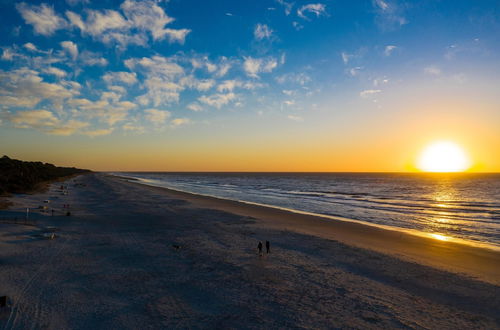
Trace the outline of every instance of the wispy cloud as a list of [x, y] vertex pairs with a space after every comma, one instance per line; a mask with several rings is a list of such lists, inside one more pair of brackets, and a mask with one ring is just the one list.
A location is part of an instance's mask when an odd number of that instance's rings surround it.
[[55, 13], [54, 8], [46, 4], [36, 5], [30, 5], [23, 2], [16, 5], [17, 10], [18, 10], [26, 23], [32, 25], [36, 34], [47, 36], [53, 35], [55, 31], [66, 27], [67, 23], [64, 19]]
[[234, 90], [237, 87], [241, 85], [241, 81], [237, 80], [226, 80], [217, 86], [217, 91], [220, 92], [224, 92], [228, 91], [230, 92]]
[[90, 124], [86, 122], [82, 122], [77, 120], [70, 120], [66, 122], [58, 124], [57, 126], [50, 128], [46, 130], [46, 133], [54, 135], [68, 136], [74, 134], [78, 132], [81, 132], [81, 129], [90, 126]]
[[304, 27], [304, 26], [296, 21], [293, 21], [292, 24], [293, 27], [298, 31], [302, 30]]
[[198, 79], [193, 76], [194, 75], [191, 75], [184, 77], [179, 80], [179, 83], [183, 86], [200, 91], [206, 91], [212, 88], [215, 84], [215, 80], [211, 79]]
[[80, 54], [79, 59], [83, 65], [90, 66], [107, 66], [108, 64], [108, 60], [101, 55], [103, 54], [86, 50]]
[[138, 82], [136, 73], [134, 72], [107, 72], [102, 78], [106, 83], [111, 84], [120, 84], [120, 83], [128, 85], [132, 85]]
[[96, 40], [98, 40], [106, 44], [119, 44], [122, 48], [126, 48], [130, 44], [140, 45], [145, 46], [147, 42], [147, 36], [143, 33], [128, 33], [132, 26], [118, 11], [112, 10], [106, 10], [102, 11], [96, 10], [88, 10], [86, 20], [83, 19], [81, 15], [67, 10], [66, 15], [70, 22], [74, 27], [79, 28], [83, 35], [90, 35]]
[[397, 49], [397, 46], [393, 45], [387, 45], [384, 49], [384, 55], [386, 56], [390, 56], [393, 52], [393, 51]]
[[350, 77], [355, 77], [359, 75], [360, 73], [360, 72], [365, 68], [357, 66], [359, 67], [354, 67], [347, 70], [348, 75], [352, 76]]
[[466, 54], [470, 56], [472, 55], [476, 57], [481, 56], [481, 57], [489, 54], [490, 53], [486, 47], [484, 47], [479, 39], [475, 39], [471, 40], [449, 45], [445, 51], [444, 58], [448, 60], [452, 60], [458, 56]]
[[441, 75], [442, 72], [440, 68], [434, 65], [429, 66], [424, 68], [424, 73], [428, 74], [429, 75], [437, 76]]
[[368, 90], [364, 90], [359, 93], [360, 97], [364, 98], [368, 98], [373, 96], [382, 92], [381, 90], [377, 89], [372, 89]]
[[300, 73], [289, 73], [279, 76], [275, 78], [278, 83], [283, 84], [289, 83], [293, 84], [297, 84], [301, 86], [307, 85], [310, 81], [311, 83], [312, 79], [307, 73], [303, 72]]
[[309, 17], [305, 15], [309, 13], [314, 15], [317, 17], [326, 15], [326, 7], [325, 5], [320, 3], [315, 3], [317, 4], [310, 4], [304, 5], [297, 10], [297, 15], [301, 18], [306, 19], [304, 20], [309, 20]]
[[215, 73], [215, 77], [220, 78], [224, 76], [228, 73], [232, 66], [232, 64], [226, 57], [222, 57], [219, 62], [218, 67]]
[[383, 78], [379, 78], [373, 79], [373, 82], [372, 82], [375, 87], [383, 85], [389, 83], [389, 79], [386, 77], [381, 77]]
[[143, 105], [153, 104], [155, 106], [168, 104], [179, 101], [179, 93], [186, 88], [179, 81], [185, 76], [185, 72], [183, 68], [172, 60], [168, 58], [160, 56], [152, 56], [154, 57], [133, 58], [125, 61], [125, 66], [131, 70], [139, 70], [145, 77], [141, 88], [146, 89], [146, 93], [137, 98], [138, 102]]
[[96, 118], [101, 122], [112, 126], [119, 122], [126, 121], [129, 111], [137, 107], [137, 104], [129, 101], [120, 101], [121, 96], [113, 92], [102, 92], [100, 98], [94, 101], [84, 98], [73, 98], [67, 101], [68, 105], [81, 111], [82, 115], [89, 118]]
[[284, 7], [285, 15], [290, 15], [292, 9], [294, 4], [291, 2], [287, 2], [283, 0], [277, 0], [275, 1]]
[[10, 116], [9, 120], [17, 127], [20, 128], [35, 129], [49, 134], [67, 136], [75, 133], [79, 131], [83, 128], [88, 127], [89, 123], [75, 120], [71, 120], [64, 122], [55, 116], [51, 111], [45, 110], [28, 110], [24, 111], [19, 111]]
[[259, 73], [268, 73], [273, 71], [278, 65], [278, 63], [276, 59], [272, 57], [266, 58], [261, 58], [245, 57], [243, 65], [244, 70], [248, 76], [255, 78], [259, 78]]
[[372, 0], [373, 6], [376, 12], [376, 22], [382, 30], [392, 30], [408, 23], [408, 21], [404, 15], [404, 11], [402, 7], [397, 4], [395, 0]]
[[[201, 69], [206, 71], [210, 73], [214, 73], [221, 76], [225, 75], [229, 69], [231, 65], [226, 57], [222, 57], [219, 62], [221, 62], [219, 66], [211, 61], [206, 55], [200, 56], [195, 55], [193, 56], [181, 56], [176, 58], [181, 61], [185, 61], [189, 62], [195, 70]], [[227, 70], [225, 72], [219, 73], [220, 67], [223, 63], [229, 65], [223, 70]]]
[[79, 90], [73, 86], [66, 86], [61, 83], [52, 83], [44, 82], [43, 79], [37, 71], [24, 68], [7, 72], [0, 71], [0, 104], [5, 106], [22, 107], [34, 107], [43, 100], [49, 100], [56, 108], [60, 108], [64, 99], [67, 99], [79, 94]]
[[232, 93], [227, 93], [225, 94], [219, 93], [211, 95], [208, 96], [204, 95], [198, 98], [198, 101], [205, 104], [218, 108], [220, 108], [225, 105], [236, 99], [236, 94]]
[[100, 129], [84, 131], [83, 134], [88, 136], [91, 137], [95, 137], [108, 135], [112, 133], [114, 129], [112, 128], [108, 128], [106, 129]]
[[143, 86], [147, 91], [146, 93], [136, 98], [141, 105], [147, 105], [152, 104], [155, 106], [164, 105], [172, 103], [179, 101], [180, 93], [184, 88], [184, 87], [175, 82], [170, 81], [159, 76], [154, 76], [148, 78], [144, 81]]
[[10, 47], [6, 46], [8, 47], [3, 47], [2, 51], [2, 55], [1, 59], [5, 61], [12, 61], [17, 57], [23, 57], [23, 55], [17, 52], [15, 48], [16, 47]]
[[463, 84], [467, 82], [467, 76], [463, 73], [459, 73], [451, 76], [451, 80], [456, 83], [461, 84]]
[[45, 67], [42, 71], [47, 74], [55, 76], [59, 78], [64, 78], [67, 74], [67, 72], [61, 69], [54, 67], [52, 67], [48, 66], [50, 67]]
[[184, 75], [184, 69], [178, 64], [173, 60], [169, 58], [156, 55], [151, 57], [133, 58], [123, 61], [126, 67], [132, 70], [141, 70], [146, 73], [156, 75], [160, 75], [167, 78], [172, 79], [180, 75]]
[[186, 36], [191, 31], [188, 29], [179, 29], [177, 30], [164, 27], [174, 21], [174, 19], [166, 14], [162, 8], [158, 5], [156, 1], [137, 1], [127, 0], [120, 6], [128, 20], [129, 24], [138, 29], [145, 31], [149, 31], [153, 37], [154, 40], [162, 40], [166, 38], [171, 42], [177, 42], [183, 44]]
[[176, 118], [171, 121], [171, 125], [175, 127], [176, 127], [189, 124], [190, 122], [191, 124], [191, 120], [187, 118]]
[[76, 44], [74, 42], [70, 41], [64, 41], [60, 43], [61, 47], [70, 54], [73, 60], [76, 60], [78, 56], [78, 48]]
[[40, 51], [33, 43], [29, 42], [27, 43], [26, 43], [22, 46], [28, 50], [32, 51], [33, 52], [40, 52]]
[[59, 121], [52, 112], [45, 110], [28, 110], [26, 111], [20, 111], [11, 116], [10, 121], [18, 127], [23, 128], [35, 128], [37, 129], [50, 127], [54, 127]]
[[[239, 106], [239, 111], [271, 113], [284, 109], [283, 120], [303, 120], [298, 116], [285, 117], [299, 108], [311, 108], [333, 88], [364, 86], [354, 91], [354, 97], [366, 104], [385, 94], [389, 80], [383, 73], [391, 72], [390, 79], [396, 83], [406, 63], [422, 63], [421, 57], [425, 55], [425, 42], [416, 38], [415, 29], [402, 29], [396, 34], [377, 31], [351, 39], [351, 32], [372, 29], [373, 22], [358, 19], [370, 14], [381, 30], [394, 30], [408, 23], [407, 17], [421, 18], [423, 11], [406, 12], [412, 5], [406, 0], [370, 0], [364, 13], [338, 12], [349, 16], [333, 20], [335, 32], [329, 24], [314, 24], [333, 13], [337, 14], [335, 2], [282, 0], [274, 0], [264, 6], [260, 12], [244, 13], [241, 6], [229, 8], [214, 7], [224, 24], [237, 23], [245, 14], [249, 19], [246, 28], [226, 31], [214, 37], [212, 29], [205, 29], [205, 21], [192, 19], [191, 11], [179, 2], [160, 0], [126, 0], [110, 1], [68, 0], [55, 2], [19, 0], [4, 3], [17, 17], [5, 21], [5, 41], [0, 47], [0, 116], [4, 126], [23, 127], [50, 134], [99, 136], [118, 131], [125, 134], [181, 125], [189, 122], [189, 112], [197, 122], [210, 121], [210, 116], [221, 116]], [[484, 38], [480, 30], [468, 41], [449, 35], [455, 43], [441, 49], [441, 56], [448, 60], [479, 61], [477, 50], [488, 51], [486, 37], [484, 44], [473, 38]], [[453, 65], [441, 66], [440, 61], [420, 65], [421, 74], [444, 83], [467, 83], [467, 72], [450, 71]], [[405, 51], [405, 61], [391, 61], [391, 70], [386, 70], [389, 59], [403, 53], [409, 39], [416, 42], [415, 52]], [[452, 21], [445, 17], [447, 9], [438, 15], [447, 19], [429, 18], [428, 23], [438, 26]], [[314, 46], [303, 44], [297, 49], [297, 41], [315, 39]], [[323, 42], [336, 39], [337, 50], [326, 47]], [[311, 29], [296, 34], [291, 24], [297, 29], [310, 25]], [[464, 27], [471, 23], [463, 13]], [[491, 56], [496, 49], [488, 45]], [[493, 55], [486, 64], [493, 63]], [[386, 56], [386, 61], [375, 61]]]
[[150, 122], [156, 125], [161, 125], [165, 123], [167, 119], [171, 116], [170, 112], [165, 110], [151, 109], [146, 109], [145, 111], [144, 109], [145, 117], [149, 122]]
[[380, 9], [384, 11], [388, 10], [389, 9], [389, 5], [385, 1], [381, 0], [374, 0], [374, 4]]
[[139, 134], [145, 133], [144, 132], [146, 127], [132, 123], [125, 123], [122, 127], [122, 128], [124, 131], [135, 132]]
[[90, 35], [95, 39], [107, 44], [117, 44], [124, 48], [131, 44], [143, 46], [147, 46], [148, 40], [148, 34], [152, 37], [153, 41], [161, 41], [166, 39], [171, 43], [178, 43], [183, 44], [187, 35], [192, 31], [186, 28], [180, 29], [167, 28], [166, 26], [172, 23], [174, 19], [166, 14], [163, 8], [159, 6], [157, 1], [150, 0], [142, 1], [125, 0], [120, 7], [121, 11], [108, 9], [100, 10], [88, 9], [86, 12], [86, 17], [72, 11], [66, 11], [66, 16], [69, 22], [69, 26], [79, 29], [83, 35]]
[[187, 109], [188, 109], [192, 111], [199, 112], [199, 111], [203, 111], [203, 107], [199, 104], [195, 102], [193, 102], [187, 105]]
[[350, 59], [354, 56], [352, 55], [351, 55], [345, 52], [341, 52], [341, 57], [344, 64], [348, 64]]
[[254, 36], [256, 40], [260, 40], [272, 38], [271, 37], [273, 33], [273, 30], [269, 28], [269, 26], [265, 24], [258, 23], [255, 27], [254, 30]]
[[344, 65], [348, 65], [349, 63], [358, 62], [359, 62], [359, 60], [363, 58], [367, 51], [367, 49], [363, 47], [360, 48], [352, 52], [342, 51], [340, 54], [340, 56]]
[[226, 80], [220, 83], [217, 87], [217, 91], [220, 92], [232, 92], [234, 89], [239, 88], [250, 90], [263, 87], [264, 85], [260, 83], [249, 81], [243, 81], [238, 79], [235, 79], [231, 80]]
[[305, 120], [302, 117], [294, 115], [289, 115], [286, 117], [290, 120], [297, 122], [302, 122]]

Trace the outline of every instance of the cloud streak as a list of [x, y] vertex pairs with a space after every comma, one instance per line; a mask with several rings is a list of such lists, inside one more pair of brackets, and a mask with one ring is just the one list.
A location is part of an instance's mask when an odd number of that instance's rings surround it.
[[326, 7], [325, 5], [320, 3], [315, 3], [317, 4], [310, 4], [304, 5], [297, 10], [297, 16], [301, 18], [306, 20], [310, 20], [309, 16], [306, 15], [308, 14], [312, 14], [316, 16], [317, 17], [322, 16], [326, 16]]
[[377, 89], [378, 90], [371, 89], [369, 90], [364, 90], [359, 93], [360, 97], [364, 98], [368, 98], [378, 94], [382, 92], [381, 90]]

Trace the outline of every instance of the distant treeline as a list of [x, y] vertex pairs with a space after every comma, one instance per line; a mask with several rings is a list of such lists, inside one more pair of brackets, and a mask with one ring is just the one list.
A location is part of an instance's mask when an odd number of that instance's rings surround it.
[[81, 174], [86, 172], [90, 172], [89, 170], [79, 169], [72, 167], [58, 167], [52, 164], [39, 162], [28, 162], [12, 159], [4, 155], [0, 160], [0, 195], [3, 195], [11, 193], [24, 193], [32, 191], [38, 188], [41, 183], [76, 174]]

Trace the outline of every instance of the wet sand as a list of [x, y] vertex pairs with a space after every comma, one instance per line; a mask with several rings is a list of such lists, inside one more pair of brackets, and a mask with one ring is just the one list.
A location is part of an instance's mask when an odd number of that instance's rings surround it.
[[214, 209], [240, 215], [253, 217], [260, 220], [259, 226], [275, 229], [286, 229], [291, 231], [342, 242], [350, 245], [373, 250], [398, 257], [410, 261], [459, 273], [498, 285], [500, 285], [500, 251], [476, 246], [426, 237], [398, 230], [391, 230], [349, 221], [337, 221], [330, 218], [292, 212], [275, 208], [198, 195], [159, 187], [145, 186], [150, 189], [164, 193], [170, 197], [188, 201], [195, 207]]
[[[424, 328], [447, 329], [500, 328], [499, 254], [495, 251], [419, 237], [353, 223], [335, 221], [258, 206], [149, 187], [100, 174], [92, 174], [76, 178], [83, 186], [75, 186], [69, 181], [69, 195], [61, 195], [54, 184], [45, 194], [14, 197], [11, 210], [0, 211], [0, 217], [22, 217], [26, 207], [36, 207], [49, 198], [56, 215], [32, 213], [33, 226], [0, 223], [0, 294], [12, 297], [12, 308], [0, 311], [0, 325], [8, 329], [35, 328], [262, 328]], [[256, 246], [259, 241], [271, 241], [271, 253], [258, 256]], [[56, 238], [50, 241], [38, 235], [49, 226], [57, 227]], [[70, 204], [71, 217], [65, 216], [64, 204]]]

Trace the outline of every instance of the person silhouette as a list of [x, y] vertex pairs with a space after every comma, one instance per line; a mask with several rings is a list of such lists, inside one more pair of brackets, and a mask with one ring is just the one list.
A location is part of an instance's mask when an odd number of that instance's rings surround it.
[[266, 246], [266, 253], [269, 254], [270, 252], [270, 243], [267, 239], [265, 244]]
[[258, 246], [259, 255], [262, 255], [262, 249], [263, 247], [262, 242], [259, 241], [258, 245], [257, 248]]

